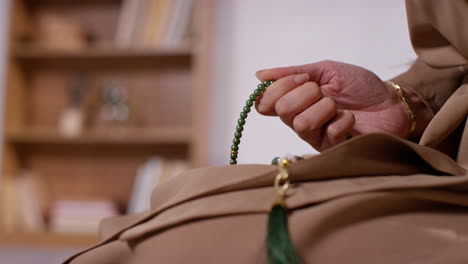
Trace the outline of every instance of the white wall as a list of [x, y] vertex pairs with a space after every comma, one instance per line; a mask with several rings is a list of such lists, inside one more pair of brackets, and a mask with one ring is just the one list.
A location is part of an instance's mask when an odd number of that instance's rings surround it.
[[[227, 164], [230, 147], [236, 122], [246, 99], [258, 83], [254, 75], [255, 71], [265, 68], [309, 63], [327, 59], [337, 60], [360, 65], [372, 70], [384, 79], [391, 77], [405, 70], [415, 57], [410, 44], [407, 27], [404, 1], [372, 0], [356, 0], [350, 1], [324, 0], [215, 0], [215, 21], [213, 67], [213, 117], [211, 156], [212, 165]], [[302, 141], [276, 118], [260, 116], [257, 112], [249, 114], [240, 146], [239, 163], [268, 163], [273, 157], [288, 154], [302, 154], [315, 152], [311, 147]]]

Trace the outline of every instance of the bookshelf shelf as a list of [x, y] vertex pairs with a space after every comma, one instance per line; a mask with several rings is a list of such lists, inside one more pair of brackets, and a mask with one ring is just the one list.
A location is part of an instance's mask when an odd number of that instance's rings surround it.
[[103, 64], [116, 66], [116, 64], [123, 67], [130, 65], [140, 64], [155, 65], [163, 63], [167, 65], [168, 63], [178, 65], [184, 64], [187, 65], [190, 63], [193, 53], [191, 49], [187, 47], [182, 47], [178, 48], [170, 48], [149, 50], [129, 49], [92, 49], [80, 51], [65, 51], [55, 50], [33, 49], [22, 49], [15, 51], [14, 56], [18, 61], [24, 65], [32, 67], [39, 65], [48, 65], [55, 64], [75, 66], [76, 65], [88, 65]]
[[119, 4], [125, 0], [83, 0], [79, 1], [73, 0], [25, 0], [26, 3], [27, 1], [28, 6], [30, 6], [34, 7], [35, 5], [44, 4], [56, 4], [54, 5], [60, 4], [64, 5], [79, 4]]
[[24, 246], [47, 247], [52, 247], [50, 246], [59, 247], [87, 247], [92, 245], [98, 242], [98, 237], [90, 235], [59, 234], [43, 232], [44, 233], [0, 233], [0, 245], [17, 246]]
[[75, 137], [68, 137], [64, 136], [54, 129], [36, 129], [23, 132], [7, 132], [6, 140], [14, 144], [64, 144], [73, 145], [77, 144], [84, 145], [136, 145], [143, 144], [147, 145], [170, 144], [189, 144], [191, 139], [190, 128], [176, 127], [162, 127], [160, 128], [138, 129], [128, 129], [110, 133], [107, 131], [94, 131], [86, 132], [79, 136]]
[[32, 60], [73, 60], [77, 59], [96, 60], [118, 59], [122, 60], [131, 59], [142, 59], [140, 58], [156, 59], [162, 57], [188, 57], [192, 55], [192, 50], [188, 47], [181, 47], [177, 48], [172, 48], [146, 49], [118, 49], [114, 48], [106, 49], [89, 49], [81, 51], [52, 50], [42, 49], [20, 49], [15, 51], [14, 56], [18, 59], [25, 61]]

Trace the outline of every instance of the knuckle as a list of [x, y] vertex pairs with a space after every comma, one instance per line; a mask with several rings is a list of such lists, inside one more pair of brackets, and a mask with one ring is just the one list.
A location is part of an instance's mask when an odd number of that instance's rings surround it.
[[305, 85], [310, 93], [312, 98], [320, 98], [322, 97], [322, 93], [320, 88], [318, 84], [314, 82], [307, 82]]
[[349, 115], [349, 116], [351, 120], [353, 125], [354, 125], [354, 124], [356, 121], [355, 117], [353, 113], [349, 111], [344, 112], [348, 115]]
[[326, 110], [332, 111], [336, 111], [336, 104], [334, 100], [332, 98], [328, 97], [325, 97], [321, 100], [323, 100], [323, 105], [328, 109]]
[[275, 105], [275, 109], [276, 113], [280, 116], [286, 116], [290, 114], [290, 104], [289, 99], [285, 96], [283, 96], [277, 101]]
[[332, 125], [330, 125], [330, 127], [329, 125], [327, 129], [327, 133], [329, 137], [330, 138], [335, 139], [339, 137], [340, 133], [336, 127]]
[[336, 96], [339, 95], [342, 90], [341, 86], [336, 84], [334, 85], [329, 85], [326, 90], [328, 95], [332, 95]]
[[295, 117], [293, 121], [293, 125], [294, 131], [301, 137], [308, 133], [309, 128], [308, 123], [306, 119], [304, 119], [302, 115], [298, 115], [300, 116]]
[[343, 119], [346, 124], [346, 126], [351, 127], [353, 127], [355, 123], [355, 119], [354, 114], [350, 111], [344, 111], [343, 114]]
[[267, 103], [258, 103], [256, 104], [255, 105], [256, 111], [260, 114], [265, 115], [269, 114], [268, 107], [266, 104]]

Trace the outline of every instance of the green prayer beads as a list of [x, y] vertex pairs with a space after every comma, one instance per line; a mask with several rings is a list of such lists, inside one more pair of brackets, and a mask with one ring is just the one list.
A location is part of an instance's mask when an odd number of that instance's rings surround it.
[[265, 81], [257, 85], [257, 87], [253, 92], [253, 93], [249, 95], [249, 99], [247, 100], [242, 112], [240, 113], [240, 117], [237, 122], [236, 130], [234, 134], [233, 145], [231, 145], [230, 158], [230, 164], [237, 164], [237, 160], [240, 141], [240, 139], [242, 136], [242, 132], [244, 129], [245, 121], [247, 117], [249, 112], [250, 112], [254, 102], [269, 85], [270, 85], [275, 81]]

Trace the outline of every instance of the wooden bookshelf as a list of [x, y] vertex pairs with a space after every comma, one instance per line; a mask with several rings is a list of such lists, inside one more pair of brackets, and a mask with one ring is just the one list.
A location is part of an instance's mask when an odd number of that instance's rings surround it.
[[[13, 182], [24, 169], [47, 186], [48, 201], [45, 207], [49, 209], [54, 201], [64, 199], [86, 199], [96, 197], [113, 200], [123, 212], [128, 203], [137, 169], [152, 156], [185, 160], [193, 168], [207, 165], [210, 90], [210, 44], [212, 20], [212, 0], [194, 0], [191, 39], [176, 46], [135, 47], [123, 48], [114, 44], [120, 12], [126, 0], [13, 0], [11, 13], [7, 81], [4, 104], [2, 183]], [[28, 233], [17, 225], [14, 215], [16, 204], [11, 199], [12, 189], [2, 189], [0, 193], [0, 245], [56, 247], [61, 246], [85, 247], [97, 242], [97, 237], [77, 234], [59, 234], [46, 231]], [[37, 44], [41, 36], [37, 19], [42, 12], [66, 17], [92, 32], [93, 40], [84, 49], [68, 49], [49, 47]], [[114, 126], [103, 125], [96, 121], [98, 115], [100, 92], [108, 79], [125, 86], [128, 93], [130, 119], [124, 125]], [[58, 129], [61, 116], [68, 106], [67, 88], [76, 72], [85, 72], [90, 80], [80, 109], [86, 114], [82, 132], [73, 136], [66, 136]]]

